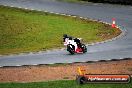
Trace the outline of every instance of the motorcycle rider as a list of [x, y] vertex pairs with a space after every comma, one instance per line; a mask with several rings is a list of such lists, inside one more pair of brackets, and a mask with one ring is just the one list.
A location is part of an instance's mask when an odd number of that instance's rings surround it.
[[63, 37], [63, 41], [65, 46], [67, 46], [69, 38], [67, 34], [64, 34]]
[[81, 49], [81, 43], [79, 38], [74, 38], [74, 39], [66, 34], [64, 34], [63, 37], [63, 41], [65, 46], [69, 44], [75, 45], [74, 46], [76, 52], [77, 52], [77, 48], [80, 47]]
[[80, 38], [75, 38], [74, 40], [77, 44], [77, 46], [81, 48], [82, 45], [80, 41], [82, 39]]

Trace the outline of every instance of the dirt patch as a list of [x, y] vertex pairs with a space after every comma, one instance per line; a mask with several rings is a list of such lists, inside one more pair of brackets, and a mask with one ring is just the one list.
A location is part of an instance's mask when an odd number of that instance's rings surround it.
[[112, 61], [105, 62], [101, 62], [87, 63], [79, 63], [63, 65], [54, 65], [50, 66], [46, 65], [36, 66], [31, 66], [15, 67], [10, 67], [0, 68], [0, 82], [32, 82], [43, 81], [56, 80], [60, 80], [67, 79], [67, 80], [71, 79], [75, 79], [76, 75], [78, 74], [77, 67], [84, 67], [86, 69], [86, 73], [89, 74], [128, 74], [132, 75], [132, 59], [128, 60]]

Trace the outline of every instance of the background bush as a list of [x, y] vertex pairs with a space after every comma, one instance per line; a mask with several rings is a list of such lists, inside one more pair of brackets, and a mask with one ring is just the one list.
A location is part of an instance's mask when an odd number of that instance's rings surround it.
[[96, 2], [109, 3], [119, 4], [123, 4], [132, 5], [132, 0], [83, 0], [83, 1]]

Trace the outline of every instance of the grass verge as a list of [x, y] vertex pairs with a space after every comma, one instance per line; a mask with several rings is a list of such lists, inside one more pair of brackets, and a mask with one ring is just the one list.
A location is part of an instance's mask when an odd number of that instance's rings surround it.
[[132, 88], [132, 82], [128, 84], [89, 84], [79, 85], [73, 80], [62, 80], [60, 81], [56, 81], [42, 82], [38, 82], [34, 83], [36, 82], [32, 83], [0, 83], [0, 88]]
[[83, 38], [86, 43], [101, 41], [112, 38], [120, 34], [121, 33], [119, 29], [115, 29], [108, 25], [102, 23], [90, 21], [91, 20], [82, 20], [82, 19], [65, 16], [63, 16], [47, 13], [43, 12], [33, 11], [21, 9], [13, 8], [2, 6], [0, 6], [0, 53], [1, 55], [8, 54], [25, 52], [29, 52], [32, 51], [32, 52], [45, 50], [54, 48], [58, 48], [63, 46], [62, 41], [62, 35], [64, 34], [68, 34], [74, 36]]

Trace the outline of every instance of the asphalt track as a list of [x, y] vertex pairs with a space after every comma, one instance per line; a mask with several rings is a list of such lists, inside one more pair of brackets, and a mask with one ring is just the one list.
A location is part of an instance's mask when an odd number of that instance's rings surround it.
[[44, 64], [63, 63], [81, 62], [90, 61], [106, 60], [113, 59], [118, 59], [132, 57], [132, 6], [111, 5], [109, 4], [97, 4], [91, 3], [83, 4], [60, 2], [53, 0], [0, 0], [0, 5], [4, 5], [11, 6], [26, 8], [31, 9], [46, 11], [75, 15], [79, 16], [86, 17], [98, 20], [98, 19], [105, 22], [111, 23], [111, 20], [113, 17], [116, 18], [116, 21], [118, 25], [120, 25], [123, 30], [125, 29], [127, 30], [127, 34], [124, 36], [114, 41], [101, 44], [94, 45], [92, 46], [88, 46], [88, 52], [85, 54], [69, 55], [67, 51], [65, 50], [56, 50], [44, 52], [41, 52], [33, 54], [34, 53], [16, 55], [4, 56], [0, 56], [0, 66], [10, 66], [29, 65]]

